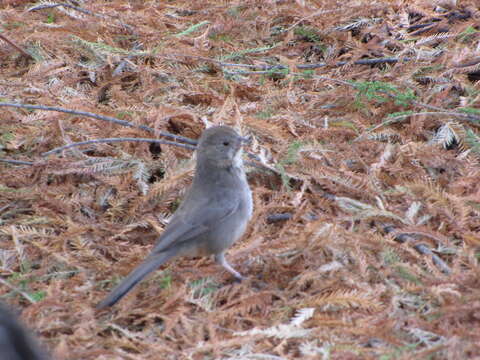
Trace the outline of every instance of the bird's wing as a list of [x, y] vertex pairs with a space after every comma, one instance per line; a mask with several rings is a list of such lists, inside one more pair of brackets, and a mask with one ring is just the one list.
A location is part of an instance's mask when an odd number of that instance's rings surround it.
[[[169, 247], [182, 243], [209, 231], [212, 227], [217, 226], [234, 214], [239, 207], [240, 203], [239, 198], [233, 199], [226, 197], [211, 199], [207, 197], [200, 199], [195, 199], [193, 207], [181, 206], [177, 211], [159, 238], [157, 244], [153, 249], [152, 254], [168, 250]], [[193, 202], [188, 201], [186, 205]]]

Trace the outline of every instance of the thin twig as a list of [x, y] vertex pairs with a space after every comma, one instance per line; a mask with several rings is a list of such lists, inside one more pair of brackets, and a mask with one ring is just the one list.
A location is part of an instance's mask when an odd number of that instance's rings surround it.
[[4, 40], [7, 43], [25, 56], [29, 58], [34, 60], [33, 56], [12, 41], [5, 37], [4, 35], [0, 34], [0, 39]]
[[[275, 74], [275, 72], [271, 70], [261, 71], [251, 71], [237, 70], [235, 71], [225, 71], [226, 74], [231, 75], [258, 75], [271, 74]], [[280, 75], [280, 72], [279, 73]]]
[[143, 142], [163, 144], [176, 146], [181, 147], [192, 150], [195, 150], [195, 146], [187, 144], [183, 144], [166, 140], [162, 140], [145, 138], [105, 138], [99, 139], [91, 140], [80, 142], [73, 143], [56, 148], [42, 154], [43, 157], [56, 153], [60, 152], [67, 149], [84, 145], [100, 143], [110, 143], [131, 141], [134, 142]]
[[36, 300], [27, 293], [12, 285], [8, 282], [2, 278], [0, 278], [0, 283], [4, 285], [14, 291], [20, 294], [28, 301], [33, 304], [36, 303]]
[[[195, 146], [187, 144], [183, 144], [166, 140], [151, 139], [145, 138], [106, 138], [102, 139], [98, 139], [80, 142], [70, 144], [60, 147], [51, 150], [42, 154], [43, 157], [60, 152], [67, 149], [84, 145], [98, 143], [109, 143], [129, 141], [140, 142], [158, 143], [161, 144], [172, 145], [185, 148], [190, 150], [194, 150], [197, 148]], [[274, 168], [261, 163], [254, 162], [246, 160], [245, 163], [246, 165], [264, 170], [268, 170], [280, 176], [280, 172]], [[9, 163], [19, 165], [34, 165], [34, 163], [25, 161], [15, 160], [6, 159], [0, 158], [0, 162]], [[258, 161], [258, 157], [254, 154], [247, 152], [247, 156]], [[297, 180], [302, 180], [295, 177], [292, 177]]]
[[0, 162], [8, 163], [18, 165], [32, 165], [35, 163], [31, 162], [18, 160], [8, 159], [0, 158]]
[[[267, 70], [274, 67], [274, 66], [258, 64], [255, 65], [238, 63], [226, 63], [218, 61], [219, 65], [223, 66], [224, 67], [240, 67], [256, 69], [263, 70]], [[284, 65], [275, 65], [282, 69], [284, 68], [288, 68]]]
[[401, 59], [394, 57], [387, 57], [383, 58], [362, 59], [351, 62], [352, 61], [343, 61], [337, 62], [333, 64], [324, 63], [302, 64], [296, 65], [297, 69], [314, 69], [323, 67], [328, 66], [343, 66], [348, 64], [361, 65], [371, 65], [385, 63], [396, 63], [400, 61], [410, 61], [410, 58], [401, 58]]
[[[324, 80], [334, 82], [343, 85], [356, 88], [355, 87], [354, 84], [351, 83], [346, 81], [341, 80], [328, 77], [324, 76], [316, 75], [312, 75], [312, 78], [318, 80]], [[293, 75], [304, 76], [304, 74], [295, 74]]]
[[362, 134], [353, 140], [354, 143], [365, 137], [366, 135], [375, 131], [382, 127], [401, 122], [411, 116], [433, 115], [434, 116], [440, 115], [447, 116], [455, 116], [462, 113], [450, 112], [445, 112], [436, 111], [432, 112], [424, 112], [412, 113], [395, 116], [389, 117], [384, 121], [367, 130]]
[[476, 125], [478, 126], [480, 121], [480, 116], [476, 116], [472, 114], [457, 112], [449, 112], [445, 109], [427, 104], [423, 103], [414, 100], [413, 99], [412, 104], [432, 110], [435, 110], [443, 113], [447, 113], [453, 116], [460, 117], [464, 119], [469, 121], [471, 124]]
[[[138, 138], [112, 138], [92, 140], [70, 144], [49, 151], [42, 154], [42, 156], [47, 156], [51, 154], [60, 152], [66, 149], [88, 144], [99, 143], [129, 141], [157, 143], [172, 145], [194, 150], [197, 143], [197, 141], [181, 136], [163, 132], [158, 132], [159, 135], [182, 141], [193, 146], [165, 140]], [[155, 133], [154, 129], [148, 127], [144, 125], [137, 125], [127, 121], [92, 113], [48, 106], [7, 103], [0, 102], [0, 107], [3, 106], [51, 111], [55, 111], [94, 118], [95, 119], [111, 122], [119, 125], [138, 128], [146, 131]], [[277, 174], [281, 173], [274, 168], [265, 164], [257, 164], [246, 160], [246, 164], [255, 167], [269, 170]], [[8, 160], [6, 158], [4, 162], [14, 163], [16, 160]], [[290, 177], [297, 180], [303, 180], [294, 176], [287, 174]], [[255, 154], [247, 153], [250, 158], [255, 158]], [[26, 163], [23, 165], [31, 165], [30, 163]]]
[[[451, 274], [451, 270], [449, 266], [425, 244], [416, 244], [416, 239], [410, 235], [404, 234], [397, 234], [394, 236], [394, 240], [400, 243], [407, 243], [405, 242], [414, 243], [412, 247], [421, 254], [431, 256], [433, 263], [444, 273], [448, 275]], [[385, 233], [395, 232], [396, 230], [395, 226], [391, 224], [387, 224], [379, 223]], [[324, 192], [321, 196], [331, 201], [337, 201], [337, 196], [328, 192]]]
[[32, 11], [36, 11], [50, 8], [61, 7], [69, 8], [82, 13], [88, 15], [100, 18], [105, 20], [114, 19], [122, 26], [126, 28], [130, 31], [132, 31], [135, 29], [130, 25], [126, 24], [112, 16], [108, 15], [108, 16], [100, 14], [95, 13], [89, 10], [83, 9], [83, 8], [66, 3], [53, 3], [49, 4], [41, 4], [37, 6], [32, 7], [27, 10], [28, 12]]
[[[468, 120], [471, 123], [478, 126], [480, 121], [480, 116], [476, 116], [476, 115], [458, 112], [454, 112], [438, 107], [420, 102], [413, 100], [409, 101], [414, 105], [432, 110], [438, 111], [440, 113], [445, 113]], [[316, 75], [310, 76], [315, 79], [318, 79], [330, 81], [345, 85], [356, 89], [358, 88], [355, 83], [340, 80]], [[378, 90], [378, 92], [390, 97], [391, 98], [395, 99], [396, 95], [384, 90]], [[291, 73], [294, 75], [305, 75], [303, 74], [299, 74]]]
[[[119, 75], [123, 72], [123, 70], [127, 64], [129, 59], [130, 60], [133, 59], [136, 55], [134, 54], [130, 54], [132, 55], [127, 56], [127, 58], [123, 59], [115, 69], [112, 74], [114, 78], [115, 77]], [[132, 49], [134, 52], [142, 49], [143, 47], [144, 46], [140, 43], [135, 43]]]
[[309, 15], [298, 20], [289, 27], [282, 31], [282, 33], [287, 32], [291, 30], [296, 27], [296, 26], [302, 22], [311, 18], [314, 17], [328, 13], [341, 11], [340, 10], [340, 8], [336, 8], [338, 9], [324, 10], [320, 10], [313, 13]]
[[[448, 275], [451, 274], [451, 270], [449, 266], [425, 244], [414, 244], [413, 246], [420, 254], [431, 256], [433, 263], [444, 273]], [[407, 234], [400, 233], [394, 236], [394, 240], [400, 243], [413, 242], [418, 241], [413, 237]], [[384, 231], [388, 234], [397, 231], [394, 225], [388, 224], [381, 224]]]
[[[42, 154], [43, 157], [60, 152], [67, 149], [84, 145], [99, 143], [110, 143], [130, 141], [137, 142], [159, 143], [160, 144], [172, 145], [185, 148], [191, 150], [195, 150], [196, 147], [188, 144], [184, 144], [163, 140], [144, 138], [106, 138], [102, 139], [98, 139], [74, 143], [70, 144], [60, 147], [56, 148]], [[265, 170], [268, 170], [276, 174], [281, 174], [275, 168], [268, 166], [262, 163], [257, 163], [246, 160], [245, 163], [246, 165], [254, 167]], [[255, 154], [247, 153], [250, 158], [255, 158]], [[289, 176], [297, 180], [301, 180], [293, 176]]]
[[[351, 62], [352, 61], [341, 61], [331, 64], [323, 62], [322, 63], [302, 64], [295, 65], [296, 68], [300, 70], [305, 69], [314, 69], [329, 66], [343, 66], [348, 64], [361, 65], [371, 65], [385, 63], [396, 63], [402, 61], [410, 61], [413, 59], [406, 57], [402, 58], [392, 57], [383, 57], [385, 58], [362, 59]], [[282, 71], [283, 70], [288, 69], [288, 66], [280, 64], [272, 65], [254, 65], [238, 63], [226, 63], [219, 60], [200, 56], [181, 54], [169, 54], [169, 56], [192, 58], [196, 58], [196, 59], [214, 63], [224, 67], [242, 67], [254, 69], [258, 69], [260, 71], [252, 72], [252, 74], [261, 74], [265, 71], [272, 72], [276, 70]]]
[[[469, 121], [471, 123], [478, 126], [480, 121], [480, 116], [476, 116], [472, 114], [463, 113], [459, 112], [449, 112], [451, 114]], [[448, 110], [435, 106], [416, 101], [417, 100], [410, 100], [410, 103], [417, 106], [422, 107], [444, 113], [448, 112], [449, 111]], [[392, 94], [391, 92], [384, 90], [378, 90], [378, 92], [385, 95], [390, 97], [390, 98], [394, 99], [396, 98], [396, 94]], [[355, 89], [356, 88], [355, 84], [351, 84], [349, 85], [354, 85]]]
[[268, 215], [266, 219], [267, 223], [273, 223], [282, 221], [286, 221], [292, 219], [293, 215], [292, 213], [274, 213], [276, 214], [272, 214]]
[[54, 3], [52, 4], [42, 4], [35, 6], [32, 7], [27, 10], [27, 12], [35, 11], [52, 8], [59, 7], [64, 7], [72, 9], [85, 14], [105, 19], [109, 18], [105, 15], [97, 14], [89, 10], [84, 9], [80, 7], [76, 6], [66, 3]]
[[[137, 125], [128, 121], [122, 120], [117, 119], [112, 117], [100, 115], [88, 112], [72, 110], [63, 108], [47, 106], [39, 105], [34, 105], [11, 103], [0, 102], [0, 106], [14, 107], [18, 108], [35, 109], [49, 111], [55, 111], [60, 112], [93, 118], [99, 120], [110, 122], [120, 125], [130, 127], [138, 128], [151, 133], [156, 133], [154, 129], [144, 125]], [[196, 141], [185, 137], [164, 132], [158, 132], [159, 135], [170, 138], [187, 143], [187, 144], [196, 145], [197, 143]]]
[[[354, 87], [355, 89], [355, 84], [347, 82], [347, 81], [340, 80], [328, 77], [316, 75], [307, 75], [300, 73], [292, 73], [294, 72], [288, 74], [291, 75], [302, 77], [307, 77], [313, 79], [321, 80], [325, 80], [338, 83], [339, 84], [347, 86]], [[247, 71], [239, 70], [237, 71], [226, 71], [226, 73], [234, 75], [236, 74], [245, 75], [256, 74], [254, 75], [261, 74], [259, 75], [266, 74], [271, 74], [275, 72], [269, 71]]]

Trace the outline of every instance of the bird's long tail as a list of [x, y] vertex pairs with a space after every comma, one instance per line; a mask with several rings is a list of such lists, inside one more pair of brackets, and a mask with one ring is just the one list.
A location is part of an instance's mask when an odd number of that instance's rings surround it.
[[155, 270], [164, 263], [174, 256], [175, 256], [178, 250], [172, 250], [164, 252], [152, 254], [131, 272], [120, 284], [115, 287], [107, 297], [96, 306], [97, 309], [102, 309], [106, 307], [112, 306], [115, 304], [124, 296], [138, 283], [146, 276]]

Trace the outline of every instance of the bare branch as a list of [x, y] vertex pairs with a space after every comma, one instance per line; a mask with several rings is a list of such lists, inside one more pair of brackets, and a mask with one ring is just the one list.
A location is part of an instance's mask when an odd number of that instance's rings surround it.
[[21, 295], [29, 302], [33, 304], [36, 303], [36, 300], [27, 293], [16, 287], [12, 285], [7, 281], [2, 278], [0, 278], [0, 283], [11, 289], [13, 291]]
[[66, 3], [54, 3], [52, 4], [42, 4], [32, 7], [27, 10], [28, 12], [41, 10], [50, 8], [61, 7], [69, 8], [84, 14], [92, 16], [106, 20], [115, 19], [118, 23], [120, 25], [126, 28], [131, 31], [133, 31], [133, 27], [113, 17], [95, 13], [89, 10], [83, 9], [83, 8]]
[[87, 15], [89, 15], [105, 19], [107, 18], [107, 16], [99, 14], [97, 14], [89, 10], [84, 9], [80, 7], [76, 6], [66, 3], [53, 3], [48, 4], [42, 4], [35, 6], [31, 7], [26, 11], [29, 12], [41, 10], [58, 7], [63, 7], [72, 9]]
[[0, 39], [4, 40], [7, 43], [25, 56], [31, 59], [34, 59], [32, 55], [27, 52], [26, 50], [22, 49], [19, 45], [15, 44], [12, 40], [10, 40], [0, 33]]
[[[137, 56], [134, 54], [132, 54], [127, 57], [127, 58], [122, 60], [115, 69], [112, 74], [114, 77], [120, 75], [123, 71], [123, 70], [126, 66], [129, 60], [130, 60]], [[135, 52], [142, 49], [143, 47], [141, 43], [135, 43], [132, 49], [132, 52]]]
[[0, 158], [0, 162], [8, 163], [16, 165], [32, 165], [35, 163], [31, 162], [18, 160], [8, 159]]
[[91, 140], [69, 144], [61, 147], [56, 148], [42, 154], [44, 157], [52, 154], [60, 152], [67, 149], [84, 145], [99, 143], [110, 143], [131, 141], [134, 142], [143, 142], [163, 144], [176, 146], [181, 147], [192, 150], [195, 150], [195, 146], [184, 144], [174, 142], [166, 140], [151, 139], [145, 138], [106, 138], [100, 139]]
[[[120, 125], [128, 127], [132, 127], [140, 129], [152, 133], [156, 133], [154, 129], [144, 125], [137, 125], [128, 121], [122, 120], [107, 116], [100, 115], [88, 112], [72, 110], [58, 107], [45, 106], [41, 105], [34, 105], [11, 103], [0, 102], [0, 107], [3, 106], [20, 108], [33, 109], [48, 111], [55, 111], [60, 112], [93, 118], [99, 120], [110, 122]], [[187, 143], [187, 144], [196, 145], [196, 141], [185, 137], [164, 132], [158, 132], [159, 135], [170, 138]]]
[[[307, 69], [314, 69], [329, 66], [343, 66], [348, 64], [363, 65], [372, 65], [386, 63], [396, 63], [401, 61], [405, 62], [413, 60], [407, 57], [402, 58], [392, 57], [385, 57], [383, 58], [362, 59], [351, 62], [352, 61], [341, 61], [331, 64], [323, 62], [321, 63], [303, 64], [299, 64], [295, 66], [298, 70]], [[224, 67], [242, 67], [260, 70], [254, 73], [262, 74], [264, 71], [271, 72], [277, 70], [281, 71], [286, 69], [289, 67], [281, 64], [273, 65], [263, 65], [259, 64], [255, 65], [236, 63], [226, 63], [219, 60], [200, 56], [181, 54], [169, 54], [169, 56], [192, 58], [217, 64]], [[168, 58], [168, 56], [160, 56], [164, 57]]]
[[[449, 266], [425, 244], [414, 244], [413, 246], [420, 254], [431, 256], [433, 262], [443, 273], [447, 274], [451, 274], [451, 270]], [[400, 243], [413, 242], [418, 241], [413, 237], [407, 234], [398, 234], [394, 236], [394, 240]], [[388, 234], [396, 231], [395, 226], [388, 224], [382, 224], [383, 230]]]

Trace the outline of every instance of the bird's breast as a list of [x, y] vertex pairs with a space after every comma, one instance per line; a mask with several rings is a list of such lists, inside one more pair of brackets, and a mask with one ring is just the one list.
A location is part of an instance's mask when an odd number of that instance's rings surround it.
[[252, 194], [250, 189], [244, 172], [242, 168], [233, 167], [228, 171], [230, 176], [222, 176], [218, 178], [217, 190], [222, 187], [221, 196], [235, 201], [238, 205], [232, 214], [216, 225], [209, 236], [208, 249], [210, 253], [218, 254], [224, 251], [243, 235], [246, 229], [253, 212], [253, 205]]

